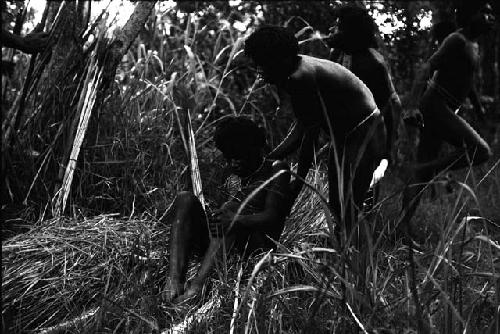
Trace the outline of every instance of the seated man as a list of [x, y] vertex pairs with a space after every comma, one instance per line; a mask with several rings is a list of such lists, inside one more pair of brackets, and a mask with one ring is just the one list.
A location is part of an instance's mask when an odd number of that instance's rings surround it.
[[[170, 255], [170, 280], [167, 285], [167, 298], [181, 301], [198, 293], [213, 264], [216, 252], [220, 243], [219, 238], [224, 234], [226, 246], [246, 256], [257, 250], [265, 250], [273, 248], [275, 244], [272, 240], [278, 240], [283, 229], [285, 219], [289, 212], [287, 207], [286, 196], [289, 190], [289, 177], [288, 166], [283, 162], [264, 159], [264, 148], [266, 144], [265, 132], [249, 119], [241, 117], [226, 117], [219, 122], [214, 137], [216, 147], [221, 151], [227, 161], [230, 175], [225, 184], [229, 199], [219, 209], [212, 212], [205, 211], [197, 197], [189, 192], [183, 192], [178, 195], [167, 218], [172, 225]], [[201, 267], [197, 275], [193, 280], [189, 289], [184, 294], [184, 287], [189, 259], [193, 253], [204, 255]], [[245, 205], [240, 206], [253, 191], [257, 191], [249, 199]], [[238, 210], [242, 211], [236, 216]]]
[[292, 182], [291, 197], [297, 196], [302, 186], [300, 178], [304, 180], [313, 161], [315, 144], [321, 129], [329, 136], [330, 144], [328, 168], [330, 205], [339, 222], [345, 222], [347, 235], [350, 234], [352, 222], [356, 220], [356, 213], [363, 203], [375, 169], [385, 154], [386, 133], [383, 118], [369, 89], [361, 80], [345, 67], [328, 60], [298, 54], [298, 42], [293, 33], [282, 27], [269, 26], [261, 28], [248, 37], [245, 43], [245, 52], [261, 70], [266, 81], [277, 86], [280, 96], [288, 96], [296, 121], [286, 139], [275, 148], [268, 157], [274, 159], [284, 158], [301, 146], [297, 171], [299, 178]]

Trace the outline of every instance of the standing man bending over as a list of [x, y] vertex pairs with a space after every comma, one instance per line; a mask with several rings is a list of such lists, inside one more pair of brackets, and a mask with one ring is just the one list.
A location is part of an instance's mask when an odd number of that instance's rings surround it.
[[[425, 84], [425, 80], [431, 76], [419, 105], [424, 121], [424, 126], [421, 132], [417, 156], [417, 164], [411, 171], [410, 175], [418, 185], [408, 189], [405, 193], [403, 204], [406, 211], [403, 223], [410, 228], [409, 222], [416, 209], [426, 182], [430, 181], [436, 173], [448, 168], [453, 170], [486, 162], [491, 155], [490, 147], [471, 126], [457, 114], [466, 97], [470, 97], [472, 103], [475, 108], [481, 110], [481, 105], [473, 84], [474, 74], [477, 69], [479, 57], [477, 39], [481, 35], [489, 30], [494, 19], [491, 13], [491, 6], [481, 1], [464, 1], [462, 5], [458, 7], [456, 12], [458, 25], [462, 27], [448, 36], [424, 66], [412, 91], [409, 109], [415, 109], [418, 100]], [[454, 152], [443, 157], [438, 157], [443, 142], [448, 142], [457, 148]]]
[[[283, 229], [285, 219], [289, 212], [287, 208], [286, 195], [289, 191], [289, 175], [287, 163], [265, 159], [263, 150], [266, 144], [266, 132], [249, 119], [241, 117], [228, 117], [221, 120], [214, 134], [215, 145], [222, 153], [227, 162], [230, 175], [225, 184], [229, 199], [220, 209], [206, 213], [197, 197], [190, 192], [182, 192], [178, 194], [168, 215], [167, 221], [171, 224], [170, 275], [166, 290], [168, 300], [178, 297], [178, 301], [194, 296], [199, 292], [213, 264], [217, 248], [213, 238], [220, 238], [225, 235], [225, 243], [228, 248], [233, 248], [241, 254], [248, 255], [257, 250], [264, 250], [273, 248], [275, 244], [272, 240], [278, 240]], [[194, 254], [204, 255], [200, 270], [193, 280], [189, 289], [184, 293], [184, 287], [189, 258]], [[275, 175], [269, 183], [252, 196], [239, 215], [235, 216], [243, 201], [255, 190]]]
[[[269, 26], [261, 28], [248, 37], [245, 44], [245, 54], [250, 57], [260, 69], [264, 78], [268, 83], [275, 84], [280, 91], [280, 96], [289, 96], [296, 121], [287, 137], [270, 153], [269, 158], [278, 159], [285, 157], [300, 147], [297, 175], [304, 179], [312, 163], [315, 143], [321, 130], [330, 136], [330, 144], [328, 168], [329, 184], [329, 198], [334, 214], [346, 223], [346, 232], [349, 233], [358, 208], [361, 207], [372, 178], [373, 171], [380, 161], [385, 151], [386, 136], [383, 118], [368, 87], [351, 72], [342, 66], [331, 61], [298, 54], [298, 42], [293, 33], [282, 27]], [[302, 186], [302, 181], [297, 179], [292, 182], [292, 199], [297, 196]]]

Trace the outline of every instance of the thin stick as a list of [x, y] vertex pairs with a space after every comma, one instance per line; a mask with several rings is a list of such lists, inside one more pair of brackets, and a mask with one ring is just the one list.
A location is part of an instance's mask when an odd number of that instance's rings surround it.
[[243, 271], [242, 269], [242, 265], [240, 263], [240, 270], [239, 268], [235, 289], [234, 287], [235, 297], [233, 307], [233, 314], [230, 323], [230, 329], [229, 334], [233, 334], [234, 332], [235, 325], [237, 316], [237, 311], [239, 306], [239, 302], [240, 296], [239, 289]]

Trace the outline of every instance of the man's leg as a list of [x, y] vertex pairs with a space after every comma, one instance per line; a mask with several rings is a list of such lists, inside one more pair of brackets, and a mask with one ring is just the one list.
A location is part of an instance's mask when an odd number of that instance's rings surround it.
[[[329, 205], [336, 222], [335, 231], [335, 235], [340, 246], [346, 246], [342, 243], [344, 242], [343, 233], [349, 235], [351, 226], [350, 213], [347, 212], [347, 205], [348, 201], [343, 197], [346, 196], [346, 188], [344, 184], [345, 179], [349, 177], [346, 173], [346, 168], [337, 168], [337, 161], [340, 166], [342, 163], [342, 152], [335, 151], [331, 146], [329, 152], [328, 163]], [[338, 160], [336, 157], [338, 154]]]
[[170, 265], [170, 279], [171, 289], [169, 298], [174, 298], [183, 293], [188, 263], [190, 257], [195, 247], [202, 255], [208, 246], [209, 238], [206, 216], [201, 204], [196, 196], [190, 192], [180, 192], [177, 196], [173, 205], [173, 212], [168, 216], [168, 221], [171, 225]]
[[[348, 237], [357, 220], [357, 214], [366, 198], [375, 169], [380, 161], [384, 157], [386, 146], [386, 134], [385, 125], [382, 117], [376, 117], [359, 129], [359, 133], [354, 133], [346, 142], [338, 160], [343, 166], [341, 176], [337, 171], [334, 151], [330, 148], [329, 167], [329, 197], [331, 205], [334, 211], [344, 222], [346, 232]], [[343, 186], [339, 186], [339, 180], [342, 185]]]
[[[197, 295], [202, 289], [203, 285], [211, 270], [221, 249], [224, 248], [227, 250], [231, 248], [235, 239], [233, 233], [225, 233], [225, 231], [217, 231], [217, 235], [212, 234], [212, 238], [206, 241], [207, 245], [206, 250], [202, 252], [203, 256], [200, 267], [196, 275], [191, 282], [189, 287], [184, 294], [177, 299], [178, 303]], [[235, 202], [226, 202], [221, 208], [235, 212], [239, 209], [239, 204]]]
[[[406, 230], [403, 232], [413, 239], [416, 237], [410, 223], [412, 218], [415, 213], [425, 189], [434, 176], [434, 170], [422, 168], [424, 169], [415, 168], [414, 177], [410, 180], [411, 184], [403, 191], [403, 217], [401, 223], [401, 227]], [[430, 126], [426, 126], [421, 132], [419, 144], [417, 151], [416, 162], [417, 166], [421, 164], [425, 165], [432, 161], [436, 161], [442, 146], [443, 141], [436, 136]]]
[[[337, 218], [339, 219], [340, 229], [337, 229], [338, 233], [346, 232], [345, 233], [347, 240], [352, 232], [352, 229], [356, 227], [357, 217], [359, 210], [362, 206], [367, 194], [372, 176], [373, 169], [373, 164], [368, 163], [368, 159], [362, 159], [358, 164], [354, 178], [352, 176], [352, 169], [353, 165], [350, 162], [348, 157], [343, 164], [345, 164], [340, 176], [335, 165], [332, 165], [333, 161], [330, 161], [328, 173], [329, 177], [329, 197], [330, 205]], [[341, 235], [337, 234], [337, 238], [340, 243]]]
[[357, 212], [361, 209], [366, 199], [374, 173], [380, 162], [386, 155], [386, 132], [385, 125], [381, 119], [374, 119], [372, 123], [367, 128], [367, 132], [356, 142], [351, 146], [347, 148], [350, 156], [351, 166], [355, 167], [354, 174], [352, 181], [352, 200], [355, 213], [355, 218], [354, 222], [358, 223], [353, 238], [353, 242], [357, 250], [356, 255], [352, 258], [354, 268], [357, 273], [357, 285], [361, 291], [366, 292], [366, 283], [369, 263], [368, 241], [372, 238], [370, 228], [367, 224], [369, 223], [369, 218], [358, 222]]
[[425, 127], [429, 128], [433, 135], [451, 144], [457, 148], [453, 153], [441, 158], [436, 158], [432, 160], [424, 162], [419, 162], [416, 167], [416, 171], [425, 174], [431, 173], [435, 174], [447, 168], [453, 170], [479, 164], [488, 160], [491, 156], [491, 151], [487, 143], [481, 137], [464, 119], [457, 115], [448, 107], [444, 105], [433, 105], [434, 108], [429, 112], [424, 114], [425, 122]]

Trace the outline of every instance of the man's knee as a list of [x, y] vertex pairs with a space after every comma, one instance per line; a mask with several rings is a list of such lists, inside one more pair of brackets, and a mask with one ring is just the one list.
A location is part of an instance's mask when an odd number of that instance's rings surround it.
[[472, 160], [473, 158], [472, 162], [474, 165], [483, 163], [489, 160], [492, 156], [492, 152], [490, 148], [486, 142], [484, 142], [474, 148], [471, 152]]
[[241, 204], [234, 201], [228, 201], [223, 204], [221, 208], [224, 209], [235, 212], [239, 209], [240, 205]]
[[191, 192], [189, 191], [182, 191], [177, 194], [176, 200], [175, 198], [175, 203], [178, 208], [181, 207], [191, 207], [197, 205], [199, 202], [198, 198]]

